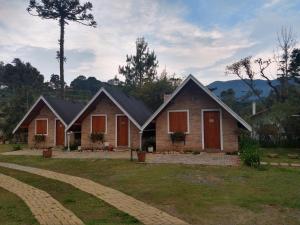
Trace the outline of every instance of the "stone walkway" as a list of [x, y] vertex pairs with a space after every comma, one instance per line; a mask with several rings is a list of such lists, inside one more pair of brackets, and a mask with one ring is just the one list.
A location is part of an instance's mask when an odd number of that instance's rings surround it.
[[[148, 153], [146, 157], [146, 163], [159, 163], [182, 164], [208, 165], [227, 166], [235, 166], [239, 165], [239, 157], [236, 155], [227, 155], [223, 153], [210, 153], [202, 152], [199, 155], [189, 154], [174, 153], [168, 154], [154, 154]], [[103, 151], [91, 152], [90, 151], [78, 152], [53, 151], [53, 158], [83, 159], [130, 159], [130, 151], [110, 152]], [[32, 150], [27, 149], [23, 150], [1, 153], [4, 155], [10, 155], [41, 156], [43, 151], [37, 150]], [[132, 158], [137, 159], [135, 151]]]
[[0, 174], [0, 187], [1, 187], [15, 194], [23, 200], [28, 206], [37, 220], [41, 225], [82, 225], [85, 224], [70, 211], [62, 206], [58, 201], [53, 198], [46, 192], [31, 186], [13, 178], [2, 174]]
[[70, 184], [79, 189], [85, 192], [89, 193], [113, 206], [122, 211], [134, 217], [146, 225], [186, 225], [189, 224], [158, 209], [151, 206], [121, 192], [111, 188], [104, 186], [100, 184], [87, 179], [60, 173], [55, 172], [31, 167], [8, 163], [1, 163], [0, 161], [0, 166], [8, 168], [27, 172], [53, 179]]
[[265, 165], [276, 166], [293, 167], [297, 167], [300, 168], [300, 163], [292, 163], [276, 162], [261, 162], [261, 165]]
[[228, 166], [238, 166], [240, 161], [238, 156], [236, 155], [227, 155], [223, 153], [212, 153], [201, 152], [201, 153], [196, 155], [192, 154], [181, 154], [177, 153], [173, 154], [148, 154], [147, 157], [147, 163], [158, 163], [179, 164], [184, 164], [203, 165], [207, 165]]

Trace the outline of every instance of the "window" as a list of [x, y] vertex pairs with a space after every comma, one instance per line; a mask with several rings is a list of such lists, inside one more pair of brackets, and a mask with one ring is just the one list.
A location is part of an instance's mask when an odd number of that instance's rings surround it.
[[169, 128], [168, 132], [170, 133], [177, 132], [181, 132], [188, 133], [189, 131], [188, 116], [189, 118], [188, 111], [189, 110], [179, 110], [177, 111], [169, 111], [168, 114], [168, 120]]
[[48, 119], [36, 119], [36, 125], [35, 130], [36, 128], [35, 133], [37, 135], [47, 135], [48, 133]]
[[92, 115], [91, 120], [91, 133], [106, 133], [106, 115]]

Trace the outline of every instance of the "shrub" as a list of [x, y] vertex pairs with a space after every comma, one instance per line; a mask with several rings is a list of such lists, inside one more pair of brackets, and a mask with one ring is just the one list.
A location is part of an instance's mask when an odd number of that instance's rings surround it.
[[258, 142], [256, 140], [252, 139], [249, 137], [243, 136], [240, 141], [240, 155], [241, 159], [245, 165], [252, 167], [256, 167], [256, 168], [260, 166], [261, 153], [260, 151]]
[[156, 142], [154, 137], [149, 137], [144, 141], [142, 149], [146, 150], [149, 148], [147, 147], [151, 147], [155, 148]]
[[172, 141], [172, 143], [177, 142], [182, 142], [182, 140], [185, 144], [185, 140], [186, 134], [183, 132], [173, 132], [175, 133], [171, 133], [170, 136], [170, 137]]
[[36, 143], [40, 143], [45, 142], [46, 136], [44, 135], [36, 135], [35, 134], [34, 139]]
[[19, 144], [14, 145], [12, 147], [13, 151], [17, 151], [22, 149], [22, 146]]
[[103, 144], [104, 140], [104, 134], [102, 133], [91, 133], [90, 136], [91, 141], [95, 143], [96, 142], [102, 142]]

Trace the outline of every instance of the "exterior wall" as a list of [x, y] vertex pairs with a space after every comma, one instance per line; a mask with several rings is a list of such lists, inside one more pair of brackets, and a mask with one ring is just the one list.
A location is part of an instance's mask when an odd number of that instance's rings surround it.
[[[91, 126], [91, 115], [96, 114], [107, 114], [107, 129], [104, 135], [105, 142], [107, 142], [115, 147], [116, 147], [116, 114], [124, 114], [106, 95], [101, 95], [99, 100], [95, 108], [92, 112], [88, 113], [83, 120], [81, 126], [81, 145], [83, 149], [98, 148], [102, 146], [98, 143], [94, 143], [90, 140]], [[139, 145], [139, 130], [129, 119], [130, 129], [129, 137], [130, 137], [129, 143], [132, 148], [137, 148]]]
[[[29, 147], [33, 148], [34, 147], [41, 148], [54, 147], [55, 145], [55, 121], [56, 117], [52, 112], [47, 106], [44, 106], [40, 111], [38, 115], [31, 121], [28, 127], [28, 143]], [[41, 118], [39, 119], [46, 118], [48, 119], [48, 135], [46, 135], [46, 139], [45, 143], [41, 143], [38, 145], [36, 145], [34, 140], [35, 132], [35, 120]]]
[[[183, 151], [185, 150], [202, 151], [202, 134], [201, 109], [221, 109], [221, 107], [194, 83], [190, 82], [184, 87], [181, 91], [165, 108], [157, 117], [155, 121], [156, 123], [156, 151], [160, 152], [163, 151]], [[186, 143], [175, 143], [173, 144], [168, 133], [168, 110], [189, 110], [189, 134], [186, 135]], [[238, 150], [237, 122], [229, 113], [222, 109], [221, 111], [222, 115], [223, 139], [223, 150], [226, 152], [233, 152]]]

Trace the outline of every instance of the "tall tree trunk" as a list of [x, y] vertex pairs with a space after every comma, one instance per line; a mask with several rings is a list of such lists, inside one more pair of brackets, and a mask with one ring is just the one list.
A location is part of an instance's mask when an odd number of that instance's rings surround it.
[[61, 18], [60, 21], [60, 42], [59, 40], [60, 48], [59, 56], [60, 70], [60, 94], [62, 99], [64, 99], [65, 95], [64, 86], [64, 59], [65, 61], [64, 52], [64, 41], [65, 25], [64, 18]]

